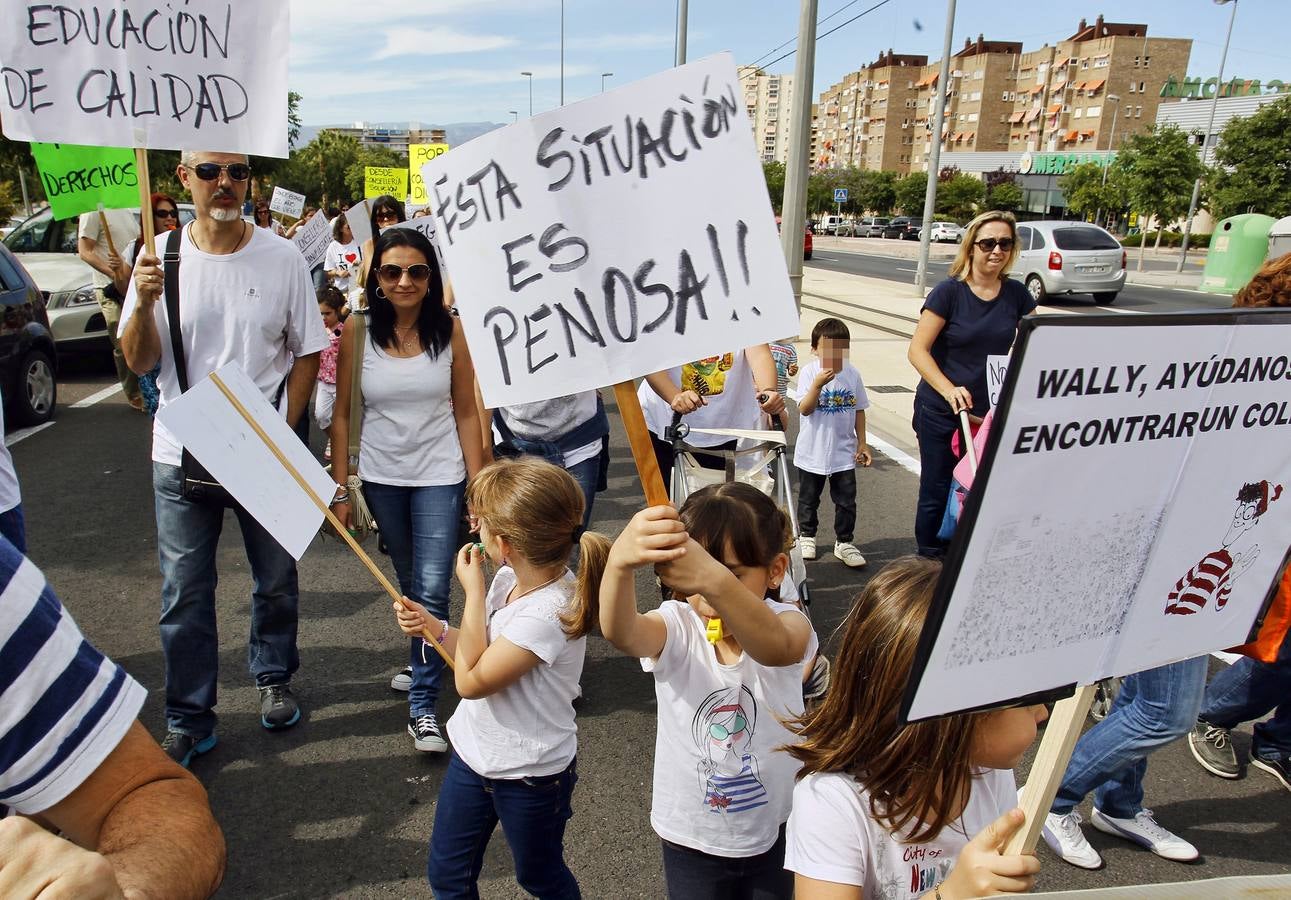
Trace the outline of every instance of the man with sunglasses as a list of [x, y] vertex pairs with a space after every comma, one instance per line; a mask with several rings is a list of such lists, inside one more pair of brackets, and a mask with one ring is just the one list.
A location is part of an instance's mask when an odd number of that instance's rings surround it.
[[[328, 345], [305, 260], [294, 245], [242, 220], [241, 211], [251, 175], [245, 154], [185, 151], [176, 174], [192, 195], [197, 217], [182, 230], [178, 255], [178, 303], [181, 345], [188, 384], [193, 385], [227, 362], [237, 362], [293, 426], [306, 411], [317, 374], [320, 351]], [[180, 444], [158, 419], [154, 420], [152, 462], [159, 551], [163, 579], [160, 630], [166, 669], [167, 752], [182, 765], [215, 746], [215, 713], [218, 654], [215, 607], [216, 549], [224, 517], [223, 506], [184, 497]], [[298, 590], [295, 560], [242, 507], [235, 508], [253, 578], [248, 662], [260, 693], [261, 724], [269, 730], [294, 726], [301, 715], [289, 683], [299, 663], [296, 641]], [[165, 272], [158, 255], [141, 254], [123, 313], [122, 348], [133, 371], [143, 374], [159, 362], [160, 409], [181, 393], [164, 294]], [[156, 251], [165, 252], [161, 237]]]
[[108, 209], [101, 212], [97, 210], [84, 213], [79, 218], [77, 248], [78, 256], [94, 270], [93, 278], [97, 299], [105, 320], [119, 382], [130, 405], [138, 410], [143, 411], [143, 401], [137, 377], [126, 364], [119, 342], [118, 333], [123, 298], [115, 286], [115, 282], [128, 275], [129, 265], [124, 262], [121, 253], [141, 234], [137, 210], [121, 209]]

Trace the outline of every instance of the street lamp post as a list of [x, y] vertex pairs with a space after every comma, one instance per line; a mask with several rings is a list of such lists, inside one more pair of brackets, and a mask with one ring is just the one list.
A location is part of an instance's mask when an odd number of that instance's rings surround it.
[[529, 71], [523, 71], [519, 74], [528, 78], [529, 86], [529, 116], [533, 117], [533, 73]]
[[[1206, 152], [1214, 122], [1223, 84], [1223, 74], [1237, 7], [1237, 0], [1213, 0], [1218, 6], [1231, 2], [1233, 4], [1220, 62], [1215, 93], [1210, 112], [1207, 127], [1202, 139], [1201, 160], [1204, 166], [1206, 159]], [[1185, 220], [1180, 255], [1176, 268], [1177, 274], [1182, 272], [1186, 261], [1191, 233], [1192, 221], [1198, 205], [1201, 180], [1199, 176], [1195, 183], [1187, 216]]]
[[[1107, 180], [1107, 176], [1111, 161], [1111, 155], [1114, 150], [1114, 142], [1117, 120], [1119, 112], [1119, 105], [1121, 98], [1117, 95], [1109, 93], [1106, 97], [1107, 101], [1116, 103], [1113, 121], [1109, 136], [1108, 155], [1104, 160], [1101, 187], [1105, 189]], [[1095, 224], [1099, 224], [1102, 214], [1101, 202], [1095, 217]]]
[[564, 102], [564, 60], [565, 38], [565, 7], [564, 0], [561, 0], [560, 9], [560, 104], [563, 108]]
[[605, 79], [609, 77], [613, 77], [613, 73], [611, 72], [601, 73], [601, 92], [603, 93], [605, 89]]
[[675, 50], [675, 65], [680, 66], [686, 62], [687, 52], [688, 8], [687, 0], [678, 0], [677, 8]]
[[798, 45], [794, 79], [795, 101], [789, 126], [790, 143], [783, 196], [781, 238], [791, 287], [797, 309], [801, 313], [804, 245], [808, 177], [810, 165], [811, 102], [815, 59], [818, 0], [801, 0]]
[[930, 152], [927, 158], [927, 180], [923, 213], [923, 226], [920, 233], [920, 244], [914, 284], [917, 295], [922, 298], [926, 284], [930, 251], [931, 227], [934, 219], [943, 126], [945, 122], [945, 110], [950, 83], [950, 61], [957, 0], [947, 0], [947, 17], [942, 56], [938, 79], [935, 106], [933, 110], [933, 132]]

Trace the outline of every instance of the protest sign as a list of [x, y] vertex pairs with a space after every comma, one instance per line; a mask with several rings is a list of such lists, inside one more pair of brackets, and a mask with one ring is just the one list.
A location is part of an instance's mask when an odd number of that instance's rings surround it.
[[[419, 207], [428, 205], [429, 201], [421, 174], [421, 168], [424, 164], [448, 151], [450, 146], [445, 143], [433, 143], [429, 144], [409, 144], [409, 190], [408, 207]], [[410, 216], [412, 209], [407, 210]]]
[[364, 197], [370, 199], [385, 195], [390, 195], [401, 200], [408, 194], [408, 170], [394, 167], [365, 167], [365, 184]]
[[232, 0], [187, 0], [182, 4], [125, 4], [116, 0], [75, 0], [58, 4], [0, 0], [0, 81], [0, 110], [4, 135], [15, 140], [85, 143], [104, 146], [205, 150], [288, 157], [287, 126], [289, 3], [258, 4], [253, 15]]
[[331, 227], [326, 215], [322, 210], [318, 210], [310, 219], [298, 228], [292, 240], [304, 257], [308, 266], [312, 269], [321, 262], [332, 239]]
[[1002, 391], [1010, 359], [1009, 355], [987, 355], [987, 387], [989, 404], [991, 409], [996, 408]]
[[133, 150], [68, 144], [31, 142], [31, 152], [36, 162], [44, 189], [55, 219], [66, 219], [97, 208], [101, 205], [106, 208], [137, 208], [140, 202], [138, 174]]
[[350, 226], [354, 242], [361, 246], [373, 237], [371, 229], [371, 217], [368, 204], [357, 204], [345, 212], [345, 217]]
[[1291, 316], [1283, 310], [1233, 310], [1173, 316], [1111, 317], [1048, 316], [1024, 320], [977, 478], [949, 552], [904, 702], [903, 715], [911, 721], [1049, 694], [1244, 643], [1271, 593], [1291, 545], [1291, 453], [1291, 399], [1287, 389], [1291, 368]]
[[318, 531], [324, 516], [304, 492], [286, 475], [273, 450], [274, 446], [303, 477], [311, 491], [328, 503], [337, 486], [251, 379], [234, 363], [225, 364], [216, 374], [272, 442], [270, 447], [208, 377], [160, 409], [157, 417], [230, 493], [294, 558], [300, 559]]
[[276, 186], [272, 193], [269, 209], [294, 219], [299, 219], [302, 215], [306, 196]]
[[723, 53], [486, 134], [423, 165], [422, 173], [438, 223], [438, 244], [453, 275], [453, 288], [487, 407], [565, 396], [795, 333], [799, 328], [779, 241], [733, 58]]

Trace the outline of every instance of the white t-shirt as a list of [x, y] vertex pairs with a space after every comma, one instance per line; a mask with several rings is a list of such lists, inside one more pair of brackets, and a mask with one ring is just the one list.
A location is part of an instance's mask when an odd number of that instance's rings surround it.
[[[140, 237], [139, 211], [128, 209], [105, 209], [103, 214], [106, 219], [112, 240], [118, 255], [123, 255], [128, 245]], [[98, 210], [82, 213], [78, 223], [78, 238], [87, 238], [96, 242], [96, 253], [106, 265], [110, 250], [108, 241], [104, 238]], [[93, 272], [94, 284], [98, 287], [103, 287], [110, 283], [109, 279], [95, 268]]]
[[[544, 441], [560, 437], [594, 417], [597, 411], [597, 393], [590, 390], [553, 399], [503, 407], [498, 410], [510, 430], [519, 437], [537, 441]], [[600, 438], [564, 453], [563, 466], [567, 469], [599, 455], [601, 447]], [[501, 436], [494, 427], [494, 440], [499, 443]]]
[[329, 272], [339, 270], [345, 273], [341, 276], [333, 278], [333, 284], [343, 292], [348, 293], [354, 285], [354, 274], [357, 270], [361, 257], [361, 251], [357, 243], [353, 242], [346, 244], [333, 240], [326, 249], [324, 260], [324, 270]]
[[466, 478], [466, 470], [452, 405], [452, 346], [447, 344], [435, 358], [425, 352], [412, 357], [394, 357], [376, 346], [369, 330], [364, 345], [362, 376], [363, 413], [358, 473], [361, 479], [389, 485], [412, 486], [456, 485]]
[[947, 876], [961, 850], [971, 838], [1017, 804], [1017, 791], [1012, 770], [986, 769], [972, 779], [969, 801], [959, 820], [943, 828], [935, 840], [918, 844], [906, 844], [870, 816], [868, 794], [852, 776], [842, 773], [813, 773], [803, 778], [793, 790], [793, 810], [788, 822], [785, 869], [820, 881], [861, 886], [865, 897], [887, 900], [912, 900], [926, 893]]
[[[684, 421], [692, 428], [720, 428], [757, 429], [761, 427], [761, 412], [757, 402], [753, 375], [743, 349], [668, 370], [669, 378], [683, 390], [693, 390], [708, 400], [706, 405], [684, 417]], [[672, 424], [673, 410], [644, 380], [639, 388], [638, 394], [649, 430], [659, 438], [663, 438], [665, 429]], [[686, 444], [698, 447], [711, 447], [727, 442], [729, 438], [713, 435], [692, 434], [686, 438]]]
[[[654, 675], [658, 714], [650, 824], [662, 839], [712, 855], [731, 858], [749, 857], [765, 852], [776, 842], [779, 828], [789, 815], [794, 778], [800, 763], [778, 748], [796, 740], [780, 721], [803, 713], [802, 662], [775, 668], [759, 665], [745, 653], [732, 665], [719, 664], [714, 647], [706, 639], [704, 621], [684, 602], [667, 600], [658, 608], [667, 628], [666, 643], [658, 659], [641, 659], [642, 668]], [[772, 612], [802, 615], [795, 606], [767, 600]], [[818, 643], [813, 631], [802, 661], [814, 656]]]
[[[295, 246], [260, 228], [253, 228], [249, 242], [233, 254], [209, 255], [192, 244], [190, 225], [183, 229], [180, 250], [180, 319], [190, 387], [229, 362], [238, 363], [271, 403], [279, 394], [296, 357], [318, 353], [328, 345], [311, 280], [303, 258]], [[161, 369], [158, 379], [160, 410], [181, 394], [173, 358], [165, 296], [155, 302], [153, 313], [161, 344]], [[181, 463], [181, 443], [154, 417], [152, 461], [177, 466]], [[122, 332], [138, 305], [133, 278], [122, 311]], [[165, 236], [158, 238], [158, 255], [164, 257]], [[280, 408], [286, 413], [285, 393]]]
[[[846, 361], [843, 368], [820, 390], [817, 405], [810, 415], [800, 415], [800, 428], [794, 452], [794, 466], [819, 475], [828, 475], [856, 468], [855, 455], [857, 450], [856, 413], [870, 405], [859, 371]], [[814, 358], [800, 370], [793, 398], [800, 407], [821, 367], [820, 359]]]
[[[21, 497], [19, 483], [8, 446], [0, 439], [0, 512], [6, 512], [21, 504]], [[0, 436], [4, 435], [3, 400], [0, 396]]]
[[489, 617], [487, 638], [489, 645], [502, 637], [539, 657], [543, 661], [506, 688], [483, 699], [462, 699], [446, 726], [456, 753], [480, 777], [514, 779], [551, 775], [563, 771], [576, 755], [577, 731], [573, 701], [578, 696], [585, 655], [586, 637], [572, 638], [564, 631], [558, 616], [571, 605], [576, 581], [568, 569], [561, 580], [507, 604], [507, 597], [517, 582], [511, 567], [499, 568], [485, 600]]

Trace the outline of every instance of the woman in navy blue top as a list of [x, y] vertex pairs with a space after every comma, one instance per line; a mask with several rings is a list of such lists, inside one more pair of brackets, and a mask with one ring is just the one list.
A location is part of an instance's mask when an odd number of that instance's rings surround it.
[[986, 385], [987, 356], [1009, 354], [1021, 317], [1035, 310], [1035, 301], [1020, 282], [1008, 279], [1008, 271], [1017, 257], [1016, 222], [1009, 212], [991, 211], [979, 215], [967, 226], [965, 237], [946, 280], [934, 288], [926, 298], [907, 356], [922, 378], [916, 390], [912, 424], [920, 447], [921, 476], [914, 531], [920, 555], [940, 557], [947, 545], [937, 537], [945, 509], [956, 458], [949, 445], [961, 411], [968, 411], [975, 421], [985, 415], [989, 407]]

